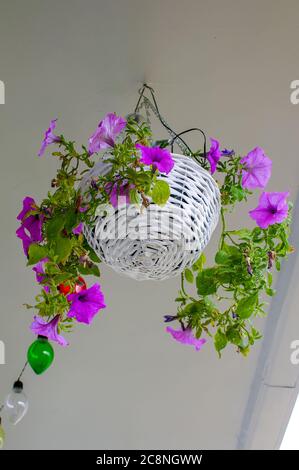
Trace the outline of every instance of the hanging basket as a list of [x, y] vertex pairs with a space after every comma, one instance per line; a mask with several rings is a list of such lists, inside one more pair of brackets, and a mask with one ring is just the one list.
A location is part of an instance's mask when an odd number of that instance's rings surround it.
[[[220, 212], [220, 195], [218, 187], [211, 175], [192, 159], [182, 155], [172, 154], [175, 164], [170, 174], [158, 177], [166, 180], [169, 184], [171, 192], [168, 202], [162, 207], [152, 203], [146, 208], [140, 208], [132, 204], [121, 204], [115, 209], [111, 206], [99, 207], [96, 222], [93, 227], [84, 226], [84, 234], [89, 244], [103, 261], [116, 271], [137, 280], [162, 280], [176, 276], [195, 262], [209, 241], [218, 221]], [[81, 186], [83, 192], [87, 191], [92, 178], [106, 174], [111, 165], [100, 160], [85, 177]]]

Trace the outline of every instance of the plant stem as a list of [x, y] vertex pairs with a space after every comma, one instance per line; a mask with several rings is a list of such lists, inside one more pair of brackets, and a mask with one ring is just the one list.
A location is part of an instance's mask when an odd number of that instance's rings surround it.
[[220, 241], [220, 249], [222, 249], [224, 244], [225, 233], [226, 229], [226, 225], [224, 215], [224, 211], [222, 207], [221, 209], [221, 217], [222, 227], [222, 231]]
[[189, 297], [185, 289], [184, 280], [184, 274], [182, 271], [181, 276], [181, 290], [184, 296], [187, 298]]

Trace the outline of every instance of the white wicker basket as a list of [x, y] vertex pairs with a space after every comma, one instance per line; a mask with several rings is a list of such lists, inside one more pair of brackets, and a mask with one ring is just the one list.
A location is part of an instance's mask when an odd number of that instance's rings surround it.
[[[137, 206], [122, 204], [116, 209], [109, 205], [108, 211], [100, 208], [95, 227], [84, 226], [84, 234], [88, 242], [102, 260], [118, 272], [126, 275], [137, 280], [160, 280], [174, 277], [196, 261], [208, 242], [218, 222], [220, 211], [220, 193], [216, 183], [209, 173], [190, 157], [174, 154], [173, 158], [175, 162], [174, 168], [167, 176], [161, 175], [169, 184], [171, 189], [171, 194], [167, 203], [163, 208], [151, 203], [148, 208], [141, 210]], [[92, 178], [109, 171], [110, 165], [100, 160], [86, 176], [82, 182], [82, 191], [87, 191]]]

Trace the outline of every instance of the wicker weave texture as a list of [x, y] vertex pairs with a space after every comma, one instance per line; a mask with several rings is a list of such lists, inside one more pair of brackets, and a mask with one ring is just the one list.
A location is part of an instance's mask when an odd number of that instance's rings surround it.
[[[159, 176], [170, 184], [171, 194], [167, 203], [163, 208], [151, 203], [147, 209], [141, 209], [133, 205], [120, 204], [115, 210], [112, 206], [100, 207], [95, 226], [84, 226], [84, 234], [89, 244], [103, 261], [113, 268], [116, 272], [121, 273], [137, 280], [161, 280], [173, 277], [179, 274], [187, 267], [192, 265], [206, 246], [218, 222], [220, 211], [220, 195], [218, 187], [212, 176], [196, 162], [189, 157], [173, 154], [175, 165], [170, 174]], [[100, 160], [87, 175], [82, 183], [82, 190], [86, 192], [92, 178], [109, 171], [110, 165]]]

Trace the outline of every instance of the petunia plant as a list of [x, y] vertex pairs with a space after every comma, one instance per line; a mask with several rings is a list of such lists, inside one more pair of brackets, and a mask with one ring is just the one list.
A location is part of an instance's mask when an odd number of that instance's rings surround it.
[[[179, 322], [179, 329], [166, 328], [175, 340], [192, 346], [198, 351], [205, 341], [204, 336], [213, 338], [215, 348], [220, 356], [223, 349], [230, 344], [236, 347], [237, 351], [246, 356], [256, 340], [261, 338], [261, 333], [254, 327], [253, 318], [265, 315], [266, 298], [275, 294], [272, 284], [273, 278], [273, 269], [280, 270], [281, 259], [287, 256], [293, 249], [289, 244], [288, 239], [290, 228], [290, 216], [291, 204], [287, 202], [289, 192], [261, 192], [258, 206], [249, 211], [249, 217], [256, 222], [256, 227], [231, 229], [226, 225], [227, 214], [234, 210], [237, 203], [247, 201], [253, 190], [264, 190], [270, 178], [272, 162], [260, 147], [256, 147], [244, 157], [237, 156], [233, 150], [220, 150], [220, 143], [215, 139], [211, 139], [211, 145], [207, 157], [211, 171], [219, 184], [222, 205], [221, 212], [222, 229], [214, 265], [207, 267], [204, 252], [192, 267], [185, 270], [181, 277], [181, 288], [177, 299], [178, 307], [176, 315], [165, 315], [164, 319], [166, 323], [175, 321]], [[186, 282], [196, 285], [197, 296], [187, 293]], [[202, 160], [202, 164], [208, 169], [207, 161]], [[197, 156], [202, 159], [202, 153], [198, 151]]]
[[[51, 182], [52, 191], [48, 192], [47, 197], [38, 204], [32, 197], [24, 197], [23, 207], [17, 218], [20, 224], [16, 234], [22, 241], [24, 253], [27, 259], [27, 264], [32, 267], [41, 290], [34, 305], [25, 304], [29, 308], [34, 308], [37, 312], [31, 325], [32, 332], [64, 346], [68, 343], [61, 333], [69, 331], [76, 322], [90, 324], [97, 313], [106, 307], [100, 284], [96, 283], [88, 287], [85, 277], [89, 275], [100, 277], [99, 266], [100, 260], [84, 238], [83, 231], [84, 223], [92, 224], [99, 204], [110, 204], [115, 207], [121, 202], [138, 204], [141, 210], [152, 202], [163, 206], [167, 201], [171, 190], [167, 183], [157, 178], [162, 173], [169, 174], [174, 164], [170, 151], [152, 145], [150, 128], [144, 123], [139, 125], [133, 120], [126, 120], [110, 112], [100, 123], [90, 138], [87, 146], [78, 151], [73, 141], [66, 140], [64, 136], [55, 134], [57, 119], [52, 120], [46, 132], [38, 155], [42, 158], [49, 145], [53, 148], [52, 156], [58, 160], [59, 164], [56, 176]], [[81, 193], [80, 183], [85, 173], [95, 164], [95, 154], [105, 151], [103, 159], [109, 163], [111, 168], [107, 174], [93, 179], [87, 195]]]
[[[86, 276], [100, 276], [99, 266], [100, 260], [84, 238], [84, 224], [93, 225], [99, 205], [110, 205], [116, 208], [120, 204], [135, 204], [143, 211], [151, 204], [165, 205], [171, 190], [165, 178], [160, 180], [159, 175], [170, 173], [175, 163], [165, 141], [154, 146], [150, 128], [147, 123], [130, 119], [126, 120], [110, 112], [99, 124], [86, 145], [79, 150], [73, 142], [56, 133], [57, 119], [52, 120], [46, 132], [38, 156], [43, 157], [48, 147], [52, 148], [52, 157], [57, 159], [59, 165], [56, 176], [51, 181], [52, 189], [39, 204], [29, 195], [23, 201], [23, 207], [17, 218], [20, 224], [16, 234], [21, 239], [28, 266], [32, 267], [40, 290], [34, 305], [25, 304], [36, 311], [30, 328], [34, 334], [64, 346], [68, 344], [63, 334], [71, 330], [76, 323], [90, 324], [99, 311], [106, 307], [104, 295], [98, 282], [88, 286]], [[219, 186], [221, 197], [221, 215], [222, 229], [214, 265], [206, 267], [206, 259], [203, 253], [193, 266], [185, 270], [181, 277], [181, 288], [177, 298], [178, 308], [176, 314], [165, 316], [165, 323], [178, 321], [178, 329], [168, 325], [166, 331], [177, 341], [200, 350], [211, 336], [218, 354], [229, 344], [233, 344], [241, 354], [247, 355], [251, 345], [262, 336], [253, 325], [253, 317], [265, 315], [265, 296], [273, 296], [272, 277], [273, 268], [280, 269], [280, 260], [292, 250], [288, 242], [290, 219], [290, 206], [287, 202], [288, 192], [261, 192], [258, 206], [249, 210], [249, 217], [257, 224], [252, 228], [230, 229], [227, 225], [227, 216], [239, 202], [247, 201], [253, 191], [264, 190], [271, 176], [272, 161], [259, 146], [244, 156], [237, 156], [234, 150], [222, 149], [218, 140], [212, 138], [208, 153], [200, 150], [191, 154], [204, 168], [212, 173]], [[103, 160], [109, 164], [108, 173], [92, 178], [87, 193], [82, 193], [80, 183], [86, 172], [94, 166], [99, 151]], [[185, 281], [195, 284], [197, 295], [188, 293]]]

